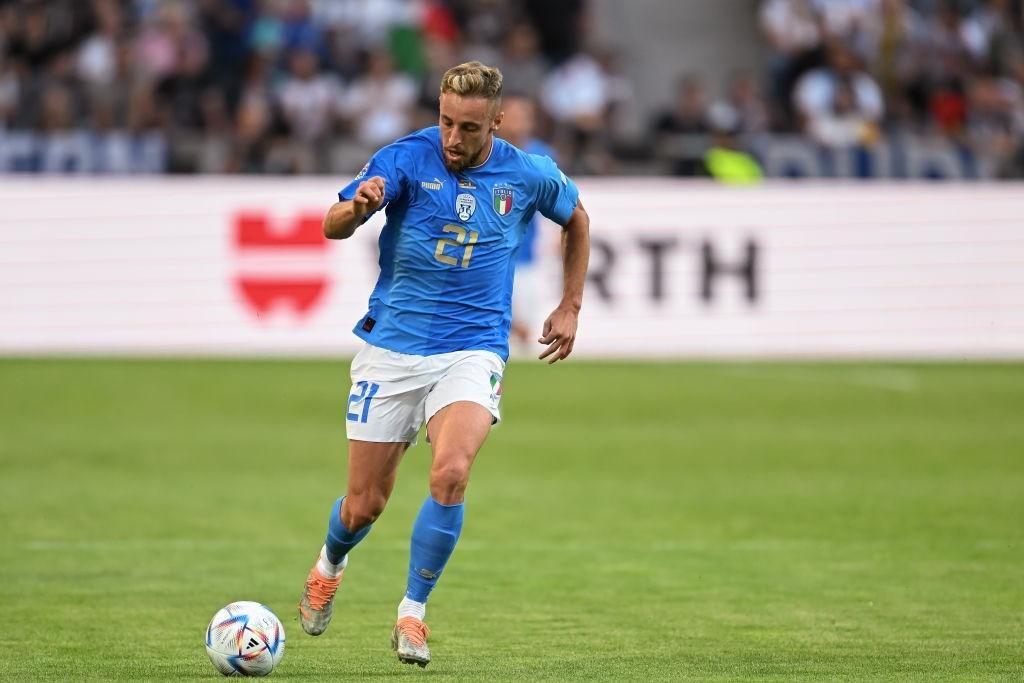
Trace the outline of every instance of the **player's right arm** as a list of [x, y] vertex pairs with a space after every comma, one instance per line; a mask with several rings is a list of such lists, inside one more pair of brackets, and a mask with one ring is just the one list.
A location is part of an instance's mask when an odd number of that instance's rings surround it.
[[384, 202], [385, 196], [385, 179], [380, 176], [375, 176], [361, 182], [358, 186], [352, 199], [335, 203], [328, 211], [324, 218], [323, 225], [324, 236], [330, 239], [345, 239], [351, 236], [364, 221], [366, 216], [378, 210]]

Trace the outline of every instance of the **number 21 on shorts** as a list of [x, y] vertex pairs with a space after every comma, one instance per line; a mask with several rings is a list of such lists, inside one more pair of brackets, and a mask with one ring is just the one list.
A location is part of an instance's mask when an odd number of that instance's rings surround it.
[[[348, 421], [366, 423], [367, 421], [372, 400], [379, 389], [379, 384], [363, 381], [358, 381], [355, 387], [357, 391], [349, 396], [347, 418]], [[362, 410], [358, 413], [354, 411], [361, 402], [362, 404]]]

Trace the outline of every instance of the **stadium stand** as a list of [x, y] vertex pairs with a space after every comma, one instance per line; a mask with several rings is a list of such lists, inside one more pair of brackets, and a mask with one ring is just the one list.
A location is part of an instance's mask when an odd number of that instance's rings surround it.
[[[540, 135], [557, 147], [567, 169], [574, 173], [707, 175], [704, 159], [716, 136], [728, 135], [759, 160], [767, 176], [1024, 178], [1024, 24], [1021, 0], [736, 0], [727, 3], [646, 1], [642, 12], [624, 12], [622, 4], [605, 0], [143, 0], [0, 0], [0, 172], [173, 173], [350, 173], [382, 142], [435, 120], [437, 77], [448, 65], [473, 58], [503, 67], [509, 91], [536, 96], [541, 106]], [[729, 57], [709, 59], [694, 35], [703, 32], [707, 41], [735, 43]], [[675, 43], [643, 38], [667, 32], [686, 38]]]

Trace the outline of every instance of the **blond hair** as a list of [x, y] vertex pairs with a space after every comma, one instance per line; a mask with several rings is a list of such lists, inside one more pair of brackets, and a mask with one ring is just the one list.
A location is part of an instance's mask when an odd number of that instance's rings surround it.
[[450, 93], [463, 97], [479, 97], [494, 101], [501, 98], [503, 76], [499, 69], [485, 65], [478, 61], [471, 61], [453, 67], [446, 71], [442, 78], [440, 89], [441, 94]]

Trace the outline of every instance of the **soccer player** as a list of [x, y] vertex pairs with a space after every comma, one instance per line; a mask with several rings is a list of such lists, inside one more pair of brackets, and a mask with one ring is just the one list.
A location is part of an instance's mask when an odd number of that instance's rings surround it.
[[[536, 316], [538, 288], [536, 262], [536, 245], [538, 218], [535, 213], [528, 225], [518, 252], [512, 303], [511, 334], [521, 346], [528, 343]], [[534, 136], [535, 106], [531, 99], [521, 94], [506, 94], [502, 100], [503, 117], [500, 137], [527, 153], [556, 159], [554, 152], [549, 146]]]
[[493, 424], [498, 423], [502, 377], [508, 354], [511, 291], [517, 252], [535, 210], [563, 226], [563, 297], [545, 321], [539, 342], [547, 347], [538, 355], [550, 363], [567, 358], [573, 350], [589, 252], [589, 219], [580, 202], [577, 188], [550, 159], [527, 154], [493, 135], [501, 127], [501, 72], [478, 62], [468, 62], [446, 71], [441, 82], [439, 125], [413, 133], [379, 150], [350, 184], [344, 187], [323, 221], [326, 237], [345, 240], [376, 211], [386, 206], [386, 223], [380, 235], [380, 277], [370, 297], [368, 313], [355, 324], [354, 333], [367, 343], [351, 362], [352, 388], [346, 412], [349, 447], [347, 493], [332, 506], [325, 542], [308, 575], [299, 606], [301, 626], [312, 636], [324, 632], [331, 618], [334, 599], [351, 551], [370, 531], [392, 492], [399, 462], [425, 421], [432, 455], [428, 494], [413, 525], [406, 592], [399, 605], [391, 640], [399, 661], [424, 666], [430, 661], [425, 619], [426, 603], [453, 552], [463, 524], [465, 493], [472, 465]]

